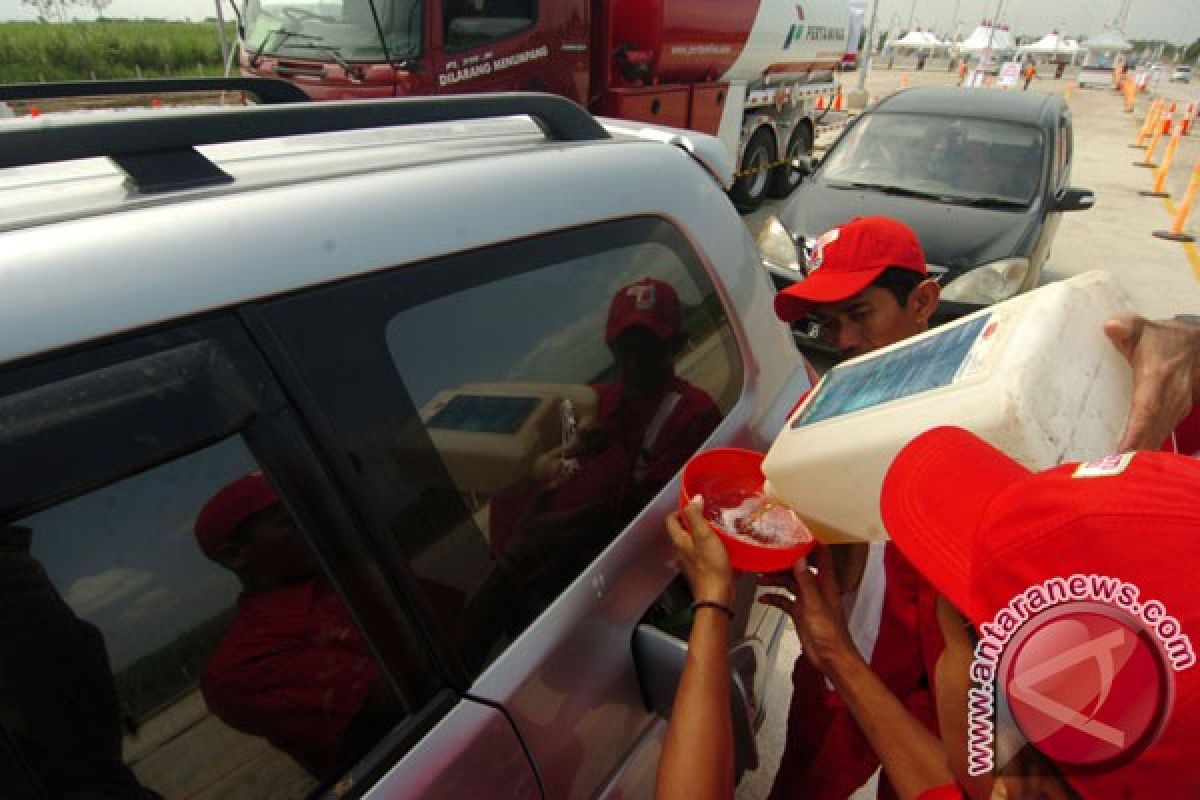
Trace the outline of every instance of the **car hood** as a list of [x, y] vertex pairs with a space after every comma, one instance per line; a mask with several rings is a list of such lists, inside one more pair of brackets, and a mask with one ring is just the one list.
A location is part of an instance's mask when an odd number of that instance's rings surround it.
[[973, 208], [866, 190], [834, 189], [818, 183], [805, 183], [798, 187], [780, 219], [794, 235], [815, 236], [855, 217], [880, 215], [895, 218], [909, 225], [918, 236], [929, 263], [946, 267], [952, 273], [960, 273], [989, 262], [1012, 256], [1028, 256], [1032, 246], [1030, 230], [1036, 219], [1036, 209], [1008, 210]]

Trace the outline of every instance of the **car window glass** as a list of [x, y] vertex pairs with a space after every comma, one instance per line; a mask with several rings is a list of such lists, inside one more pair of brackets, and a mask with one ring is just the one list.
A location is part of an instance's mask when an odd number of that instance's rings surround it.
[[535, 0], [442, 0], [442, 12], [445, 46], [452, 51], [478, 47], [507, 37], [530, 26], [535, 18]]
[[151, 797], [141, 786], [169, 797], [265, 797], [301, 797], [323, 782], [332, 782], [405, 715], [346, 608], [241, 437], [234, 437], [3, 525], [0, 534], [0, 636], [6, 644], [0, 663], [0, 720], [50, 797]]
[[933, 194], [947, 200], [988, 198], [1022, 204], [1030, 203], [1040, 183], [1043, 146], [1041, 133], [1034, 127], [1001, 121], [931, 115], [877, 113], [864, 118], [823, 163], [822, 175], [824, 182], [835, 185], [857, 184]]
[[[491, 626], [516, 632], [545, 607], [616, 535], [675, 474], [736, 400], [742, 376], [731, 331], [713, 288], [680, 242], [669, 239], [614, 247], [471, 288], [398, 313], [385, 329], [388, 348], [452, 483], [427, 489], [428, 503], [447, 494], [469, 507], [475, 535], [487, 542], [486, 568], [478, 569], [484, 596], [506, 595], [504, 607], [490, 609]], [[418, 561], [418, 571], [439, 569], [430, 561]]]

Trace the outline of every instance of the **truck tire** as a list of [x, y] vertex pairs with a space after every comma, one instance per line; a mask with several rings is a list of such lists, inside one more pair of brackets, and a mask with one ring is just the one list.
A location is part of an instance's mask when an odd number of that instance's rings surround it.
[[791, 160], [799, 156], [806, 156], [812, 154], [813, 138], [811, 129], [807, 123], [801, 122], [796, 127], [791, 136], [786, 150], [783, 156], [789, 163], [781, 165], [772, 170], [770, 185], [768, 189], [770, 196], [778, 198], [787, 197], [799, 184], [803, 178], [801, 174], [794, 170], [790, 165]]
[[757, 129], [751, 137], [744, 150], [740, 170], [754, 170], [736, 180], [730, 194], [731, 199], [740, 212], [747, 213], [753, 211], [759, 207], [767, 195], [771, 180], [771, 170], [761, 168], [775, 161], [777, 149], [773, 132], [768, 127], [764, 126]]

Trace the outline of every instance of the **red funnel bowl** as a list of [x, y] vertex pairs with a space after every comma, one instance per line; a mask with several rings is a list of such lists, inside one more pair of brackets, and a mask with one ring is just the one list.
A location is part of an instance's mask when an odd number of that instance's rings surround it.
[[[680, 504], [681, 513], [695, 495], [703, 495], [706, 508], [735, 508], [748, 498], [761, 495], [764, 478], [761, 468], [765, 455], [754, 451], [732, 448], [719, 448], [701, 452], [692, 457], [684, 467], [681, 479]], [[731, 533], [709, 519], [709, 523], [724, 544], [732, 565], [735, 569], [751, 572], [772, 572], [787, 569], [811, 550], [816, 542], [810, 536], [808, 540], [789, 547], [779, 547], [760, 544]]]

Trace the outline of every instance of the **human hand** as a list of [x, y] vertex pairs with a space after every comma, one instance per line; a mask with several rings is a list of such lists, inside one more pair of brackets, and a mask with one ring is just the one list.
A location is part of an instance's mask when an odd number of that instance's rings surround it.
[[696, 601], [716, 602], [729, 606], [733, 599], [733, 586], [732, 569], [724, 546], [703, 516], [703, 499], [697, 495], [685, 508], [686, 526], [678, 513], [671, 513], [666, 520], [666, 528], [674, 544], [677, 561], [688, 582]]
[[819, 544], [808, 556], [815, 561], [816, 575], [810, 572], [806, 560], [799, 560], [793, 565], [791, 573], [778, 573], [762, 576], [759, 584], [787, 590], [791, 595], [773, 592], [759, 597], [760, 602], [780, 609], [789, 615], [792, 619], [804, 653], [816, 669], [828, 676], [835, 672], [840, 660], [858, 657], [858, 652], [849, 633], [841, 603], [841, 593], [834, 570], [833, 559], [828, 547]]
[[547, 451], [536, 458], [531, 467], [530, 478], [536, 485], [545, 489], [555, 489], [560, 486], [578, 470], [579, 464], [574, 459], [594, 453], [603, 448], [605, 436], [604, 431], [594, 419], [585, 418], [577, 427], [569, 440], [562, 444]]
[[1158, 449], [1177, 426], [1190, 412], [1195, 403], [1200, 382], [1200, 326], [1174, 321], [1149, 321], [1141, 317], [1125, 315], [1105, 321], [1104, 331], [1117, 349], [1129, 362], [1133, 371], [1133, 396], [1130, 416], [1117, 449], [1121, 452], [1138, 449]]

